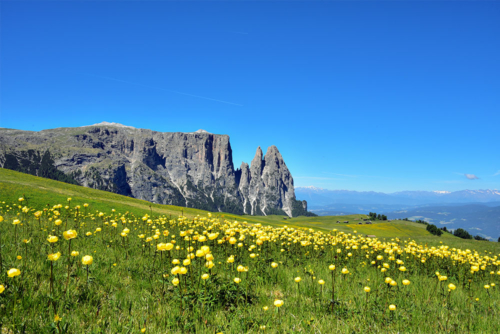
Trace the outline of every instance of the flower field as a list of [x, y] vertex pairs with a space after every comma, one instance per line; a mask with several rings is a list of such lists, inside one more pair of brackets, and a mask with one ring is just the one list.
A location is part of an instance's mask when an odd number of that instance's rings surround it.
[[14, 202], [1, 202], [0, 217], [0, 314], [3, 333], [255, 333], [263, 332], [280, 333], [296, 332], [309, 333], [357, 332], [370, 333], [436, 333], [453, 332], [500, 333], [498, 318], [500, 259], [490, 252], [420, 244], [410, 238], [381, 240], [335, 230], [324, 232], [307, 228], [275, 227], [232, 220], [210, 214], [191, 217], [156, 215], [152, 210], [140, 213], [96, 210], [86, 203], [76, 203], [70, 197], [62, 203], [31, 207], [27, 199], [21, 197]]

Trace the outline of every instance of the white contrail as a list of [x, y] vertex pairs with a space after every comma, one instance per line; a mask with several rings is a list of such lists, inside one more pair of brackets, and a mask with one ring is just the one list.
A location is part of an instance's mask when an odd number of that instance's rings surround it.
[[222, 103], [239, 106], [243, 106], [243, 105], [227, 101], [215, 99], [207, 97], [192, 94], [171, 90], [142, 84], [138, 83], [131, 82], [123, 80], [110, 77], [97, 75], [93, 74], [84, 74], [86, 75], [101, 78], [129, 84], [143, 87], [147, 88], [160, 90], [172, 93], [203, 99]]

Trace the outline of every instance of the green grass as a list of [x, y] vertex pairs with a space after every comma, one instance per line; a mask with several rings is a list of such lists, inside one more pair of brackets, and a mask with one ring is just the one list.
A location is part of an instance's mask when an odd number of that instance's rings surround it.
[[[2, 201], [11, 202], [15, 201], [20, 197], [26, 197], [30, 206], [41, 210], [49, 204], [65, 203], [67, 198], [72, 197], [74, 201], [88, 203], [93, 210], [110, 212], [111, 208], [121, 212], [130, 212], [140, 214], [152, 211], [155, 215], [182, 216], [191, 218], [200, 215], [206, 215], [207, 211], [189, 208], [157, 204], [107, 192], [69, 184], [0, 168], [0, 192]], [[335, 229], [347, 233], [355, 231], [363, 235], [375, 235], [378, 239], [405, 238], [410, 238], [421, 243], [426, 243], [431, 246], [439, 246], [442, 241], [453, 247], [475, 249], [479, 251], [485, 251], [500, 252], [500, 243], [461, 239], [445, 232], [441, 237], [434, 236], [425, 230], [425, 225], [404, 221], [394, 221], [390, 222], [374, 221], [372, 225], [358, 225], [363, 219], [369, 217], [361, 214], [342, 216], [297, 217], [285, 219], [282, 215], [262, 216], [237, 215], [226, 213], [213, 213], [218, 216], [237, 221], [246, 221], [250, 223], [281, 227], [286, 226], [299, 228], [304, 227], [327, 232]], [[337, 224], [337, 222], [349, 221], [349, 224]]]
[[[6, 289], [0, 296], [0, 333], [140, 333], [143, 328], [149, 333], [404, 333], [500, 333], [499, 287], [500, 281], [497, 243], [462, 240], [447, 234], [438, 237], [428, 234], [424, 225], [403, 221], [357, 225], [363, 215], [336, 217], [300, 217], [284, 220], [282, 216], [258, 217], [213, 213], [214, 220], [194, 217], [206, 217], [206, 211], [154, 204], [143, 201], [0, 169], [0, 214], [6, 220], [0, 223], [0, 282]], [[184, 260], [189, 252], [195, 253], [203, 245], [210, 245], [214, 267], [209, 271], [203, 258], [195, 257], [187, 267], [188, 272], [177, 287], [172, 282], [172, 259]], [[458, 256], [459, 252], [440, 250], [436, 256], [430, 247], [443, 245], [488, 252], [488, 258], [471, 256], [464, 264], [451, 256]], [[166, 243], [174, 241], [179, 248], [156, 253], [156, 243]], [[196, 242], [193, 236], [219, 232], [216, 241]], [[62, 231], [71, 228], [77, 231], [78, 237], [70, 243], [63, 238]], [[22, 275], [12, 278], [5, 274], [9, 268], [19, 268]], [[82, 265], [81, 257], [92, 254], [94, 261], [89, 267]], [[61, 252], [61, 258], [51, 264], [47, 259], [47, 254]], [[476, 261], [486, 266], [472, 275], [469, 270]], [[59, 236], [59, 242], [51, 244], [46, 240], [49, 234]], [[29, 208], [28, 212], [20, 211], [18, 197], [27, 197], [21, 204]], [[48, 208], [38, 222], [33, 211]], [[242, 247], [230, 244], [230, 235], [242, 242]], [[385, 277], [390, 277], [398, 284], [394, 287], [384, 283]], [[284, 300], [283, 308], [273, 307], [275, 299]], [[150, 241], [138, 236], [153, 237], [158, 229], [159, 239]], [[268, 235], [270, 239], [259, 246], [258, 237]], [[436, 270], [448, 278], [442, 282], [437, 281]], [[59, 216], [55, 217], [53, 207], [62, 203]], [[89, 208], [76, 211], [74, 206], [89, 203]], [[181, 238], [181, 231], [190, 231], [189, 240]], [[237, 272], [238, 265], [248, 266], [248, 272]], [[80, 252], [77, 257], [69, 256], [70, 248]], [[205, 282], [199, 278], [204, 272], [211, 276]], [[234, 264], [226, 263], [230, 254], [235, 256]], [[363, 238], [367, 233], [376, 235], [380, 239]], [[65, 209], [68, 197], [72, 197], [70, 210]], [[150, 222], [140, 219], [147, 213], [151, 214]], [[448, 283], [456, 284], [456, 290], [448, 291]], [[397, 306], [396, 312], [388, 310], [390, 303]], [[126, 228], [131, 231], [123, 237], [119, 234]], [[410, 286], [403, 286], [403, 279], [411, 280]], [[294, 277], [302, 277], [300, 285], [294, 282]], [[62, 225], [54, 225], [56, 218], [61, 218]], [[349, 274], [340, 274], [342, 268], [348, 268]], [[236, 276], [242, 279], [240, 284], [233, 283]], [[384, 272], [380, 271], [385, 262], [389, 268]], [[372, 289], [368, 294], [363, 291], [366, 285]], [[328, 270], [331, 263], [336, 265], [335, 271]], [[63, 319], [59, 323], [54, 320], [56, 314]], [[21, 224], [13, 225], [13, 219], [20, 219]], [[271, 262], [277, 262], [278, 268], [272, 268]], [[350, 224], [336, 224], [347, 219]], [[317, 282], [321, 279], [327, 283], [322, 286]], [[409, 240], [417, 240], [419, 248]], [[397, 270], [404, 264], [406, 271]]]

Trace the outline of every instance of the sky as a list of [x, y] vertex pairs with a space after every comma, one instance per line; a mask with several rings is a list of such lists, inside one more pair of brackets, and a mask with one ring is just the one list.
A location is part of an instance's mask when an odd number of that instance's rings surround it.
[[122, 1], [7, 1], [0, 1], [0, 127], [36, 131], [50, 128], [83, 126], [106, 121], [165, 132], [191, 132], [199, 129], [230, 136], [235, 169], [244, 161], [250, 163], [259, 145], [265, 152], [270, 145], [277, 146], [294, 178], [295, 186], [314, 186], [329, 189], [390, 192], [406, 190], [427, 190], [500, 189], [500, 37], [500, 1]]

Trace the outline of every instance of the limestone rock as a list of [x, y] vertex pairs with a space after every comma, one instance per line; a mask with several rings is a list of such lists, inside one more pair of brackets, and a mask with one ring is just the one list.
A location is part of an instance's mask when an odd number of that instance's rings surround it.
[[77, 128], [61, 128], [34, 132], [0, 128], [0, 167], [13, 169], [36, 175], [48, 168], [53, 178], [66, 178], [84, 186], [113, 192], [157, 203], [178, 205], [203, 209], [253, 215], [285, 214], [292, 216], [296, 203], [292, 176], [277, 148], [271, 145], [264, 157], [259, 146], [250, 167], [244, 162], [238, 170], [234, 170], [229, 136], [212, 134], [204, 130], [188, 133], [165, 133], [125, 126], [120, 124], [103, 122], [95, 125]]

